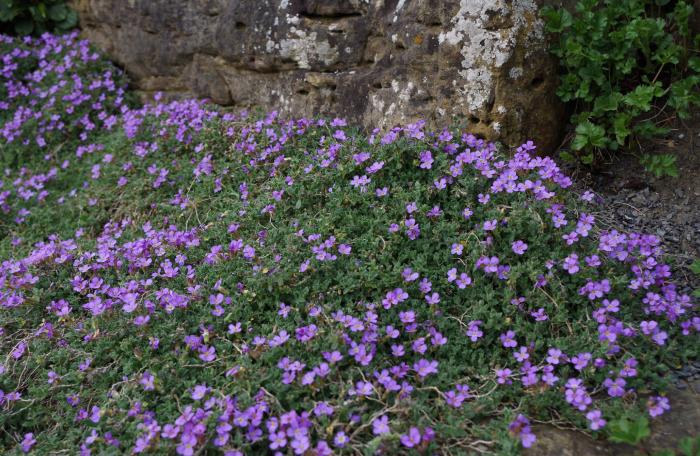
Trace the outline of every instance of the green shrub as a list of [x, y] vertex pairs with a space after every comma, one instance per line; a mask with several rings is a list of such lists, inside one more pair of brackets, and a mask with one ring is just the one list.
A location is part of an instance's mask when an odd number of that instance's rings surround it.
[[0, 0], [0, 33], [23, 35], [39, 35], [47, 31], [64, 32], [76, 27], [78, 20], [77, 13], [68, 6], [65, 0]]
[[[571, 144], [571, 153], [562, 153], [563, 158], [591, 165], [605, 151], [615, 151], [630, 144], [632, 140], [650, 138], [668, 133], [667, 122], [675, 116], [682, 119], [688, 118], [694, 107], [700, 105], [700, 57], [697, 53], [700, 36], [693, 38], [689, 26], [689, 20], [694, 8], [684, 1], [654, 0], [583, 0], [578, 2], [574, 15], [564, 9], [544, 8], [543, 13], [547, 31], [555, 35], [551, 50], [560, 60], [562, 71], [560, 86], [557, 93], [562, 100], [573, 104], [575, 111], [571, 119], [575, 127], [575, 136]], [[649, 170], [658, 175], [677, 175], [673, 158], [652, 159], [648, 157], [641, 162]]]

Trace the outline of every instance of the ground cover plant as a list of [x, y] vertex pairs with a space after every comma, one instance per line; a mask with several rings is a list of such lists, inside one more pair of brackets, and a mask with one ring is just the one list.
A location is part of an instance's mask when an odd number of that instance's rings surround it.
[[645, 433], [644, 424], [670, 409], [666, 391], [669, 367], [697, 357], [699, 318], [692, 298], [677, 291], [656, 236], [599, 229], [592, 213], [596, 196], [568, 191], [572, 183], [549, 157], [537, 157], [535, 144], [525, 143], [507, 158], [496, 147], [462, 131], [427, 131], [422, 122], [365, 135], [338, 119], [282, 119], [276, 114], [225, 113], [200, 101], [159, 102], [142, 107], [128, 106], [120, 74], [75, 36], [44, 36], [40, 39], [0, 40], [0, 129], [4, 172], [1, 189], [0, 290], [0, 445], [4, 452], [108, 454], [137, 453], [190, 454], [459, 454], [481, 452], [511, 454], [536, 443], [535, 425], [544, 421], [576, 427], [600, 437], [626, 441]]
[[[570, 151], [563, 151], [562, 158], [589, 165], [600, 161], [609, 152], [627, 148], [640, 140], [667, 135], [674, 118], [687, 119], [700, 105], [700, 35], [694, 35], [690, 27], [694, 4], [681, 0], [583, 0], [577, 3], [574, 11], [549, 7], [542, 9], [547, 28], [553, 37], [551, 51], [560, 61], [561, 77], [557, 93], [562, 100], [571, 104], [574, 110], [571, 121], [575, 129]], [[677, 176], [676, 157], [670, 154], [660, 155], [645, 154], [639, 158], [644, 167], [658, 177], [665, 175]]]

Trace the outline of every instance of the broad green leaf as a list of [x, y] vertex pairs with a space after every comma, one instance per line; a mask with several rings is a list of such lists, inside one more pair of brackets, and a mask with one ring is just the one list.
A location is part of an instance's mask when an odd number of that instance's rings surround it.
[[614, 111], [618, 109], [619, 104], [623, 98], [623, 95], [619, 92], [612, 92], [612, 93], [605, 95], [599, 97], [595, 99], [594, 106], [594, 112], [599, 113], [607, 111]]
[[572, 144], [572, 148], [575, 150], [581, 150], [586, 147], [590, 146], [592, 147], [601, 148], [605, 146], [605, 130], [601, 127], [589, 121], [585, 121], [576, 126], [576, 136]]
[[63, 21], [66, 17], [68, 13], [68, 9], [66, 5], [62, 3], [58, 3], [49, 7], [48, 12], [48, 17], [53, 21], [58, 22]]
[[650, 435], [648, 419], [645, 417], [641, 417], [636, 420], [632, 421], [627, 418], [623, 418], [613, 421], [608, 424], [608, 429], [610, 440], [617, 443], [626, 443], [634, 445], [637, 444]]
[[659, 95], [657, 82], [653, 85], [639, 85], [631, 92], [624, 96], [624, 103], [642, 112], [646, 112], [650, 110], [652, 101], [658, 93]]

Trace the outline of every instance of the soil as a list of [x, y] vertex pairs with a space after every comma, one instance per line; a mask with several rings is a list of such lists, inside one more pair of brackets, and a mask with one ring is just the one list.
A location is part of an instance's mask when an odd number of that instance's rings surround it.
[[[635, 154], [617, 155], [596, 172], [568, 168], [567, 172], [572, 175], [580, 193], [589, 189], [600, 195], [600, 204], [595, 214], [599, 225], [627, 232], [639, 232], [655, 234], [661, 238], [679, 290], [689, 294], [700, 287], [700, 277], [690, 271], [690, 264], [700, 257], [700, 114], [690, 121], [677, 123], [671, 134], [666, 138], [639, 145]], [[542, 456], [593, 456], [654, 454], [662, 450], [676, 450], [683, 437], [700, 437], [700, 362], [696, 361], [673, 372], [675, 387], [667, 394], [671, 403], [671, 411], [659, 418], [651, 420], [651, 436], [636, 447], [612, 443], [603, 439], [594, 439], [590, 434], [570, 429], [561, 429], [547, 423], [535, 426], [536, 444], [523, 454]], [[677, 158], [679, 177], [656, 178], [644, 170], [636, 157], [644, 153], [657, 154], [674, 154]]]

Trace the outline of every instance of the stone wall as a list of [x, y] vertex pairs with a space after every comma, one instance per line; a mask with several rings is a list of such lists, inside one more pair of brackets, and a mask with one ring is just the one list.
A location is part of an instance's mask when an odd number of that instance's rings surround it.
[[556, 96], [556, 63], [545, 51], [542, 21], [537, 16], [542, 3], [561, 3], [545, 0], [75, 0], [85, 35], [126, 69], [137, 89], [146, 92], [165, 91], [171, 96], [204, 96], [219, 104], [246, 107], [258, 106], [297, 116], [322, 114], [343, 116], [368, 128], [388, 127], [422, 118], [437, 126], [468, 120], [468, 130], [513, 146], [526, 139], [535, 139], [544, 153], [557, 145], [566, 116]]

